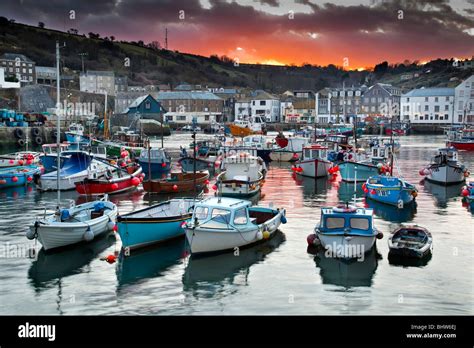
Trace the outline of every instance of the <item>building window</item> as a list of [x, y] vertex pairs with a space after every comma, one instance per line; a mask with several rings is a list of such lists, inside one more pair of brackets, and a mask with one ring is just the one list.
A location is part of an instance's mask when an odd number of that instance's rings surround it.
[[426, 98], [425, 96], [425, 102], [428, 102], [429, 101], [427, 96]]
[[438, 97], [435, 97], [435, 102], [438, 102]]
[[169, 121], [173, 121], [173, 116], [172, 115], [168, 115], [167, 117], [166, 115], [166, 120]]
[[266, 101], [265, 100], [261, 100], [260, 102], [260, 106], [265, 106], [266, 105]]
[[424, 111], [428, 111], [429, 110], [429, 106], [427, 105], [425, 105]]
[[177, 116], [177, 121], [186, 121], [186, 116]]
[[[446, 96], [445, 100], [448, 101], [449, 101], [449, 96]], [[461, 92], [463, 92], [462, 89]]]
[[439, 105], [436, 105], [434, 109], [435, 112], [439, 112], [440, 110], [440, 109]]
[[146, 101], [145, 105], [145, 109], [149, 110], [150, 108], [151, 110], [151, 105], [150, 101]]
[[204, 119], [206, 120], [204, 121], [209, 121], [210, 117], [209, 115], [205, 115]]
[[449, 109], [449, 105], [445, 105], [445, 111], [448, 111]]

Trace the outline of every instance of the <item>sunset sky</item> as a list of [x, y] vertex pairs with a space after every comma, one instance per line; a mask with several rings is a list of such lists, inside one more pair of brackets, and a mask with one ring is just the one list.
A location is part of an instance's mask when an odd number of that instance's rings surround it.
[[[212, 54], [226, 55], [243, 63], [296, 64], [308, 63], [322, 65], [333, 64], [342, 66], [346, 59], [349, 69], [368, 67], [385, 60], [391, 63], [401, 62], [406, 59], [424, 61], [436, 58], [466, 58], [474, 55], [474, 0], [368, 0], [364, 1], [346, 0], [328, 2], [315, 0], [238, 0], [234, 1], [214, 0], [48, 0], [0, 0], [0, 15], [14, 19], [18, 22], [36, 25], [41, 20], [47, 27], [61, 30], [78, 29], [80, 33], [96, 32], [104, 36], [114, 35], [117, 40], [142, 40], [147, 43], [156, 40], [164, 46], [164, 34], [167, 27], [169, 49], [208, 56]], [[70, 10], [75, 11], [75, 19], [70, 18]]]

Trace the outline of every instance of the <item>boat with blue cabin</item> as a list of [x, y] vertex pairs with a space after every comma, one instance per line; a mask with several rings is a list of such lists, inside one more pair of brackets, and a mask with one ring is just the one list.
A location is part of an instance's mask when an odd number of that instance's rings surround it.
[[117, 219], [118, 232], [122, 242], [122, 248], [127, 248], [134, 249], [184, 236], [185, 232], [183, 228], [183, 223], [191, 218], [192, 214], [192, 209], [197, 200], [191, 198], [182, 198], [178, 199], [173, 199], [133, 212], [123, 215], [119, 215]]
[[272, 207], [253, 206], [250, 201], [224, 197], [211, 197], [196, 203], [191, 221], [187, 222], [185, 226], [186, 237], [191, 253], [196, 254], [221, 252], [252, 245], [260, 241], [268, 239], [274, 235], [281, 223], [286, 223], [285, 209], [276, 209]]
[[[171, 168], [171, 157], [166, 153], [165, 149], [161, 148], [146, 148], [142, 149], [138, 158], [138, 161], [144, 172], [147, 177], [153, 177], [168, 172]], [[151, 169], [151, 174], [149, 173]]]
[[91, 141], [89, 137], [84, 135], [84, 128], [81, 124], [73, 123], [69, 126], [69, 128], [67, 132], [65, 132], [66, 138], [67, 141], [71, 143], [80, 144], [89, 144]]
[[383, 145], [380, 146], [376, 145], [371, 148], [369, 154], [359, 148], [355, 151], [351, 148], [341, 153], [342, 157], [342, 161], [338, 162], [337, 163], [342, 180], [349, 182], [362, 182], [366, 181], [371, 177], [381, 173], [381, 168], [385, 166], [390, 152], [390, 147]]
[[333, 257], [348, 258], [357, 258], [361, 257], [373, 247], [377, 238], [381, 238], [384, 236], [375, 229], [373, 222], [373, 210], [369, 208], [358, 208], [347, 203], [333, 207], [325, 207], [321, 208], [321, 218], [319, 223], [315, 228], [313, 234], [309, 235], [307, 239], [309, 246], [315, 246], [322, 245]]

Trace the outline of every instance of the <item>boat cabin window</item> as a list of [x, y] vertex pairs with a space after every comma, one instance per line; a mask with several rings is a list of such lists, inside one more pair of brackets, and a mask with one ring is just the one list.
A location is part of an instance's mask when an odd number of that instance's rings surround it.
[[307, 149], [305, 149], [304, 152], [304, 158], [311, 158], [311, 150]]
[[199, 206], [195, 208], [194, 213], [194, 218], [200, 220], [198, 221], [202, 221], [206, 219], [208, 215], [208, 208], [206, 207]]
[[237, 225], [244, 225], [248, 223], [247, 214], [247, 210], [246, 208], [242, 208], [235, 211], [234, 218], [234, 224]]
[[345, 219], [341, 217], [328, 217], [325, 222], [326, 228], [331, 229], [344, 228], [345, 223]]
[[231, 211], [229, 210], [217, 208], [214, 208], [212, 211], [211, 216], [211, 220], [222, 223], [226, 224], [230, 224], [231, 220], [230, 219], [231, 215]]
[[350, 221], [350, 227], [354, 229], [367, 230], [369, 229], [369, 220], [365, 218], [351, 218]]

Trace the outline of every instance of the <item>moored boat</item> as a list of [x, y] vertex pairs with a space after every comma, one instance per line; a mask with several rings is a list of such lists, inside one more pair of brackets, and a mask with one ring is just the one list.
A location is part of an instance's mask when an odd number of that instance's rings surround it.
[[310, 246], [315, 246], [322, 245], [333, 257], [350, 258], [360, 258], [374, 246], [376, 238], [381, 238], [384, 236], [375, 229], [373, 222], [373, 213], [372, 209], [366, 208], [357, 208], [346, 203], [333, 207], [325, 207], [321, 208], [321, 218], [319, 223], [315, 228], [313, 233], [308, 236], [307, 241]]
[[313, 233], [308, 236], [307, 241], [310, 246], [316, 246], [320, 245], [328, 251], [332, 257], [349, 258], [360, 258], [374, 246], [376, 238], [383, 238], [382, 234], [376, 230], [373, 224], [373, 213], [372, 209], [366, 208], [358, 208], [347, 204], [331, 207], [325, 207], [321, 208], [321, 218]]
[[406, 205], [414, 201], [417, 194], [417, 190], [415, 186], [400, 178], [396, 177], [381, 175], [376, 175], [368, 179], [363, 187], [365, 193], [367, 198], [383, 203], [393, 205], [402, 208]]
[[332, 163], [327, 160], [327, 147], [322, 146], [319, 144], [312, 144], [312, 145], [304, 147], [302, 153], [303, 158], [298, 162], [296, 164], [295, 170], [297, 174], [308, 177], [316, 178], [328, 176], [328, 172], [332, 165]]
[[474, 151], [474, 128], [465, 127], [465, 128], [457, 130], [448, 130], [447, 133], [448, 138], [447, 143], [447, 147], [453, 147], [459, 150]]
[[117, 221], [118, 232], [122, 242], [122, 248], [127, 248], [134, 249], [156, 243], [158, 243], [175, 238], [183, 237], [185, 233], [183, 223], [192, 217], [192, 208], [197, 200], [190, 198], [181, 198], [179, 199], [173, 199], [133, 212], [123, 215], [118, 216]]
[[176, 172], [170, 173], [169, 178], [161, 179], [148, 179], [143, 181], [143, 187], [146, 192], [155, 193], [170, 193], [189, 192], [195, 189], [199, 193], [209, 182], [209, 171], [201, 171], [203, 172], [189, 173]]
[[277, 209], [258, 206], [252, 206], [250, 201], [224, 197], [211, 197], [195, 204], [192, 219], [185, 226], [185, 231], [190, 250], [192, 254], [220, 252], [251, 245], [268, 238], [272, 237], [277, 230], [281, 223], [286, 223], [285, 213], [285, 209]]
[[2, 155], [0, 157], [0, 168], [13, 167], [26, 165], [30, 165], [39, 163], [39, 159], [40, 153], [36, 152], [28, 151], [23, 151], [14, 153]]
[[112, 230], [115, 225], [115, 219], [117, 215], [117, 207], [112, 202], [100, 200], [86, 203], [67, 209], [61, 209], [57, 208], [55, 214], [43, 218], [37, 219], [35, 223], [29, 227], [29, 230], [26, 235], [28, 239], [37, 239], [43, 246], [44, 250], [48, 250], [62, 247], [82, 242], [90, 242], [97, 236]]
[[[201, 171], [205, 170], [214, 171], [214, 165], [216, 161], [216, 156], [208, 156], [210, 157], [200, 158], [186, 157], [182, 157], [177, 161], [181, 167], [183, 172], [189, 173], [190, 172], [194, 172], [194, 167], [196, 171]], [[194, 161], [196, 163], [194, 166]]]
[[23, 186], [33, 182], [34, 176], [41, 173], [41, 168], [36, 165], [31, 165], [27, 166], [22, 166], [3, 168], [0, 169], [0, 189], [19, 186]]
[[90, 139], [89, 137], [84, 135], [84, 128], [81, 124], [73, 123], [69, 126], [69, 128], [67, 132], [65, 132], [66, 138], [67, 141], [71, 143], [80, 144], [88, 144], [90, 143]]
[[283, 162], [292, 162], [296, 161], [300, 158], [303, 147], [309, 145], [309, 139], [302, 137], [293, 137], [288, 139], [288, 145], [284, 148], [276, 149], [271, 152], [269, 156], [272, 161]]
[[77, 192], [82, 195], [92, 195], [113, 194], [128, 191], [136, 188], [143, 180], [142, 169], [140, 165], [136, 164], [123, 168], [116, 167], [114, 171], [110, 170], [105, 173], [103, 177], [94, 179], [85, 178], [84, 180], [75, 183], [75, 187]]
[[439, 149], [437, 153], [426, 168], [422, 168], [419, 173], [427, 178], [427, 180], [435, 183], [444, 185], [457, 184], [465, 181], [465, 177], [469, 177], [470, 174], [465, 166], [458, 161], [458, 153], [456, 148], [453, 147], [449, 148], [445, 148]]
[[389, 256], [395, 256], [415, 258], [423, 258], [431, 254], [433, 246], [432, 243], [432, 235], [427, 229], [416, 225], [403, 225], [397, 229], [388, 237]]
[[217, 178], [217, 184], [222, 195], [234, 197], [235, 196], [250, 196], [260, 191], [264, 177], [264, 173], [261, 171], [265, 168], [263, 160], [257, 157], [249, 155], [246, 153], [241, 153], [239, 154], [225, 157], [222, 162], [222, 171]]
[[148, 178], [153, 178], [153, 176], [160, 175], [167, 172], [171, 169], [171, 159], [163, 148], [144, 148], [140, 153], [138, 160], [139, 163], [142, 167], [144, 172]]
[[265, 123], [263, 119], [259, 116], [255, 116], [248, 119], [236, 119], [233, 123], [229, 125], [230, 133], [234, 136], [243, 137], [248, 136], [252, 134], [265, 134], [266, 131], [265, 127]]

